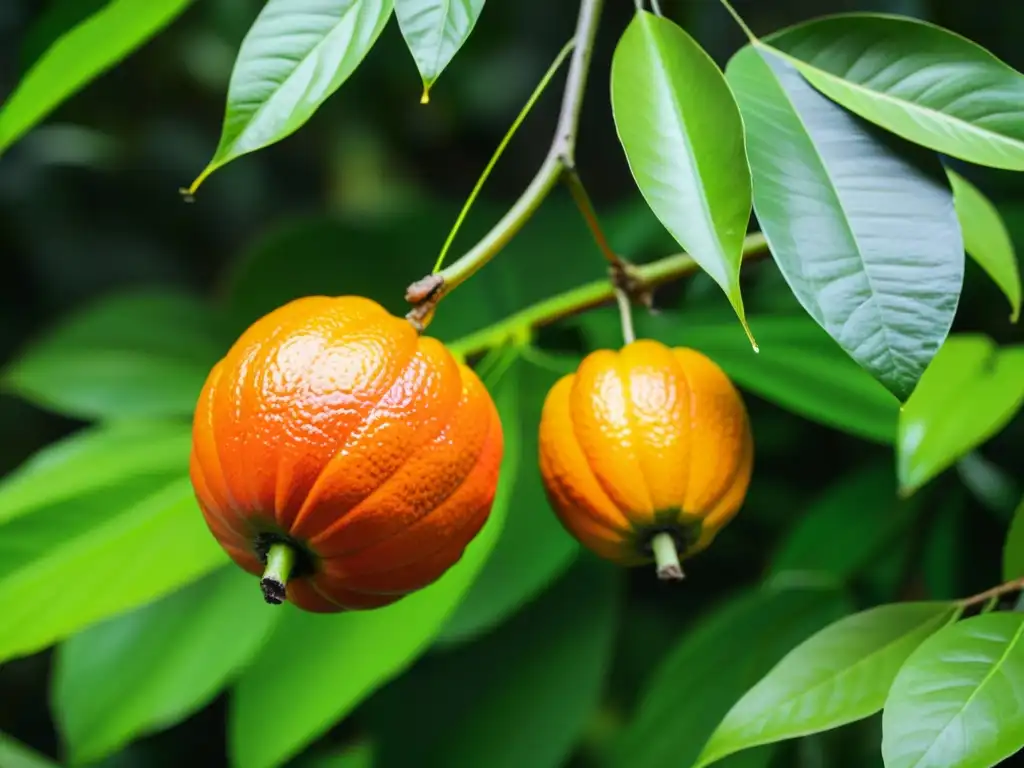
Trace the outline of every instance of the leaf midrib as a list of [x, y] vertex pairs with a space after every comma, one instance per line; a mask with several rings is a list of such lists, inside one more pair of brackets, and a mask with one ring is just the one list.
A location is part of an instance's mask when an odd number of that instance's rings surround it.
[[849, 80], [789, 54], [782, 50], [762, 41], [757, 41], [757, 45], [767, 48], [783, 57], [799, 69], [806, 68], [841, 87], [844, 86], [863, 95], [885, 101], [910, 112], [916, 111], [926, 115], [937, 122], [950, 121], [967, 132], [972, 133], [995, 143], [1004, 143], [1019, 150], [1024, 148], [1024, 142], [1005, 135], [991, 131], [954, 115], [914, 102], [901, 99], [884, 92], [872, 89], [854, 81]]
[[363, 0], [353, 0], [316, 44], [298, 61], [285, 78], [276, 85], [269, 96], [263, 100], [230, 142], [226, 144], [225, 148], [236, 146], [243, 136], [260, 117], [265, 110], [302, 65], [322, 49], [325, 43], [342, 24], [352, 12], [358, 8]]
[[673, 97], [669, 99], [673, 115], [676, 119], [676, 127], [683, 139], [682, 143], [693, 167], [701, 183], [699, 191], [700, 209], [706, 225], [714, 236], [713, 240], [718, 249], [717, 257], [727, 266], [729, 262], [715, 221], [712, 216], [703, 184], [703, 173], [692, 146], [687, 129], [687, 123], [682, 114], [672, 86], [672, 79], [663, 63], [665, 59], [660, 45], [651, 25], [651, 21], [646, 15], [642, 15], [645, 45], [649, 50], [653, 49], [658, 64], [657, 73], [664, 87]]
[[999, 659], [994, 662], [989, 670], [960, 708], [950, 717], [945, 726], [936, 734], [929, 748], [908, 768], [919, 768], [951, 725], [966, 712], [978, 694], [988, 683], [1005, 662], [1010, 653], [1024, 634], [1024, 621], [1021, 621], [1014, 635], [1007, 644]]

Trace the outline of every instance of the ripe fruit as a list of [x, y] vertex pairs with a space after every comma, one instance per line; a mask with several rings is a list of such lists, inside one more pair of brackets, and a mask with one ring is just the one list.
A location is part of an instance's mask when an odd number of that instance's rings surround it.
[[365, 297], [303, 297], [279, 308], [252, 324], [209, 374], [194, 417], [191, 477], [207, 526], [233, 560], [251, 574], [260, 575], [267, 602], [280, 603], [285, 597], [304, 610], [323, 612], [378, 608], [435, 581], [458, 560], [490, 515], [503, 451], [503, 433], [494, 402], [475, 373], [457, 362], [441, 341], [419, 336], [410, 324]]
[[671, 349], [653, 340], [638, 340], [617, 351], [599, 350], [585, 357], [575, 373], [563, 377], [551, 388], [544, 403], [539, 432], [540, 470], [549, 499], [563, 525], [585, 546], [603, 558], [628, 566], [657, 561], [660, 579], [682, 579], [679, 561], [704, 549], [738, 510], [744, 499], [752, 470], [753, 442], [746, 410], [737, 390], [718, 366], [696, 350], [682, 348]]

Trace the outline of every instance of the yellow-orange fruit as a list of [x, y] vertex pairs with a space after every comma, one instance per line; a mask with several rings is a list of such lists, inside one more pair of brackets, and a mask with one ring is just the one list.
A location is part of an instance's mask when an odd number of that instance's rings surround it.
[[[548, 498], [565, 528], [586, 547], [604, 558], [628, 567], [654, 561], [652, 545], [669, 537], [681, 559], [703, 550], [743, 504], [752, 471], [753, 443], [747, 412], [739, 393], [722, 370], [706, 356], [690, 348], [671, 348], [652, 340], [638, 340], [617, 351], [601, 350], [589, 354], [574, 373], [561, 378], [549, 391], [544, 404], [539, 431], [539, 463]], [[681, 569], [674, 573], [660, 573], [665, 578], [680, 578]]]
[[[237, 564], [256, 576], [264, 573], [268, 551], [289, 552], [292, 561], [286, 584], [287, 598], [306, 611], [331, 612], [382, 607], [433, 582], [455, 563], [490, 515], [503, 451], [502, 427], [493, 401], [474, 371], [459, 363], [439, 340], [419, 336], [408, 322], [362, 297], [306, 297], [282, 306], [251, 325], [210, 372], [194, 416], [191, 477], [202, 512], [213, 535]], [[283, 595], [267, 594], [268, 602], [279, 602]]]

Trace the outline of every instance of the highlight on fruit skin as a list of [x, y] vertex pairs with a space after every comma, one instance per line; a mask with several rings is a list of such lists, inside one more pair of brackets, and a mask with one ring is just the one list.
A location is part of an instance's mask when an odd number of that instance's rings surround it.
[[209, 373], [194, 415], [190, 475], [206, 524], [226, 552], [241, 568], [260, 577], [267, 603], [287, 599], [306, 611], [331, 612], [380, 608], [432, 583], [457, 562], [490, 515], [503, 453], [503, 432], [495, 405], [479, 378], [435, 339], [421, 336], [408, 323], [367, 298], [313, 296], [292, 301], [253, 323]]
[[705, 549], [738, 511], [745, 498], [753, 466], [753, 439], [746, 409], [737, 388], [711, 359], [690, 348], [670, 348], [653, 340], [637, 340], [618, 350], [598, 350], [585, 357], [576, 371], [559, 379], [546, 396], [539, 428], [539, 464], [547, 496], [564, 528], [598, 556], [627, 567], [656, 562], [659, 579], [672, 580], [684, 578], [680, 562]]

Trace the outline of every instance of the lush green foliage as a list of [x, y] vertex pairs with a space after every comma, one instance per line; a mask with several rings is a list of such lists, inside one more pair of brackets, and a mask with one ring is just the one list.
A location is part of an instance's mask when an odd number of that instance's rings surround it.
[[[459, 209], [430, 201], [382, 222], [315, 217], [273, 224], [238, 255], [216, 302], [171, 289], [124, 290], [61, 318], [4, 366], [0, 383], [7, 395], [86, 425], [42, 448], [0, 482], [0, 665], [55, 648], [49, 706], [69, 765], [88, 765], [205, 710], [227, 690], [227, 753], [236, 768], [609, 765], [618, 768], [793, 765], [791, 745], [865, 732], [886, 768], [985, 768], [1024, 748], [1024, 528], [1019, 429], [1006, 468], [979, 453], [1020, 422], [1024, 402], [1024, 344], [1003, 342], [1020, 316], [1021, 280], [1012, 227], [971, 178], [977, 167], [1024, 172], [1024, 76], [976, 44], [940, 27], [908, 18], [867, 13], [819, 18], [758, 38], [739, 21], [748, 40], [721, 68], [692, 34], [652, 4], [616, 30], [609, 69], [592, 69], [636, 187], [628, 204], [590, 221], [585, 191], [573, 190], [585, 217], [547, 193], [574, 166], [575, 133], [601, 2], [583, 0], [560, 126], [547, 161], [512, 211], [480, 202], [458, 234], [467, 255], [439, 271], [449, 285], [427, 330], [476, 366], [499, 407], [507, 445], [495, 510], [461, 561], [435, 584], [382, 610], [325, 616], [263, 605], [253, 579], [232, 565], [205, 529], [188, 480], [189, 421], [202, 381], [240, 329], [275, 306], [307, 294], [365, 294], [402, 314], [405, 286], [425, 273]], [[707, 595], [634, 604], [625, 573], [581, 550], [552, 515], [538, 475], [536, 426], [547, 389], [591, 350], [622, 345], [623, 320], [608, 304], [615, 291], [592, 234], [625, 259], [643, 288], [688, 278], [679, 293], [656, 297], [657, 313], [635, 309], [636, 334], [703, 351], [719, 363], [753, 403], [758, 468], [745, 510], [709, 554], [743, 577], [738, 590], [723, 593], [699, 565], [680, 591]], [[301, 129], [373, 53], [389, 24], [396, 25], [427, 96], [489, 14], [483, 0], [266, 0], [240, 45], [226, 92], [221, 139], [188, 191], [191, 197], [214, 171]], [[157, 33], [190, 4], [185, 0], [112, 0], [52, 42], [0, 109], [1, 153], [68, 98]], [[991, 509], [1005, 543], [984, 542], [988, 567], [961, 561], [971, 496]], [[956, 326], [971, 281], [1010, 303], [1000, 327]], [[840, 438], [851, 448], [827, 481], [792, 466], [832, 450]], [[50, 766], [50, 761], [0, 734], [0, 768]]]

